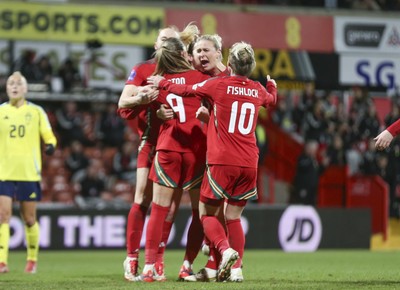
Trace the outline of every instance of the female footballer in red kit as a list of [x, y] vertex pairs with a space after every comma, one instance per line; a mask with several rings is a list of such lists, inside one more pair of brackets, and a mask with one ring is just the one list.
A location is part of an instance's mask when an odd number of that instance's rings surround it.
[[[157, 101], [163, 104], [167, 104], [176, 113], [176, 118], [164, 122], [161, 127], [153, 167], [150, 173], [150, 178], [154, 181], [152, 208], [147, 230], [145, 256], [145, 266], [142, 274], [135, 281], [154, 282], [156, 255], [161, 238], [162, 225], [158, 221], [164, 220], [170, 209], [175, 188], [181, 188], [189, 191], [193, 210], [192, 223], [197, 220], [198, 228], [195, 232], [202, 234], [202, 228], [198, 213], [199, 195], [199, 190], [205, 167], [206, 135], [207, 125], [195, 118], [196, 112], [201, 104], [200, 100], [194, 97], [183, 100], [181, 96], [160, 91]], [[155, 73], [163, 75], [173, 82], [183, 84], [194, 84], [209, 78], [209, 76], [193, 69], [189, 62], [185, 46], [181, 41], [175, 38], [169, 38], [163, 42], [161, 46], [156, 52], [157, 66]], [[198, 241], [200, 247], [202, 240], [202, 235]], [[192, 265], [184, 265], [183, 268], [190, 268]]]
[[[156, 115], [157, 107], [148, 103], [158, 97], [158, 91], [146, 91], [143, 89], [147, 82], [147, 77], [153, 74], [156, 67], [156, 61], [152, 59], [134, 66], [122, 92], [118, 103], [119, 107], [118, 111], [121, 117], [127, 119], [138, 118], [138, 131], [141, 142], [138, 154], [136, 187], [134, 201], [127, 218], [126, 235], [127, 256], [123, 263], [125, 280], [132, 281], [137, 275], [139, 256], [140, 243], [142, 236], [146, 215], [152, 200], [152, 183], [148, 178], [149, 173], [154, 157], [160, 126], [162, 122]], [[156, 270], [157, 274], [156, 278], [160, 280], [165, 280], [163, 265], [163, 255], [176, 212], [180, 199], [181, 192], [177, 191], [174, 197], [174, 201], [169, 214], [163, 224], [162, 245], [159, 249], [157, 257]], [[172, 26], [161, 29], [154, 46], [156, 50], [160, 47], [162, 42], [168, 38], [180, 38], [186, 42], [192, 41], [194, 35], [198, 33], [198, 28], [190, 22], [181, 33], [177, 28]], [[172, 110], [167, 110], [166, 115], [173, 115]], [[192, 243], [191, 238], [188, 238], [188, 246]]]
[[[256, 187], [258, 152], [255, 136], [256, 122], [260, 106], [276, 105], [277, 97], [277, 89], [275, 80], [267, 78], [267, 90], [258, 82], [248, 79], [255, 66], [254, 52], [250, 45], [241, 41], [233, 45], [230, 50], [228, 60], [228, 67], [231, 72], [231, 76], [210, 79], [204, 82], [191, 86], [177, 85], [159, 76], [151, 77], [151, 82], [160, 88], [181, 96], [195, 94], [201, 98], [208, 98], [213, 102], [214, 110], [210, 117], [207, 135], [207, 169], [202, 183], [199, 209], [205, 234], [222, 255], [222, 259], [219, 265], [217, 277], [217, 281], [224, 281], [231, 278], [231, 269], [238, 259], [243, 256], [245, 239], [240, 220], [241, 215], [248, 200], [258, 197]], [[235, 251], [229, 242], [223, 226], [217, 217], [219, 210], [226, 199], [225, 220], [232, 225], [228, 229], [228, 235], [235, 237]], [[237, 276], [243, 280], [242, 269], [238, 268]]]

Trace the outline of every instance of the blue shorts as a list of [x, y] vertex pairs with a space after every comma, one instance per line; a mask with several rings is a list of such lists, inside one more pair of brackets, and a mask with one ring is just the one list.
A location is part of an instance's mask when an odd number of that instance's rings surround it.
[[14, 198], [18, 201], [40, 201], [42, 196], [40, 184], [39, 182], [14, 181], [0, 181], [0, 195], [5, 195]]

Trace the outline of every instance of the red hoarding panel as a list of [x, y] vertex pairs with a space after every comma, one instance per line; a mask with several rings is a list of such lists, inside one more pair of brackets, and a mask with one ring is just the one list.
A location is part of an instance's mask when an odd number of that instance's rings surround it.
[[346, 195], [346, 206], [349, 208], [365, 207], [371, 209], [372, 221], [372, 233], [383, 233], [384, 240], [387, 240], [388, 220], [388, 207], [389, 191], [388, 184], [379, 176], [353, 176], [349, 178], [347, 194]]
[[199, 26], [202, 34], [212, 34], [217, 33], [222, 37], [224, 46], [229, 47], [234, 43], [240, 41], [245, 41], [250, 43], [255, 48], [303, 50], [317, 52], [333, 52], [334, 48], [333, 39], [333, 18], [329, 16], [274, 14], [267, 13], [221, 12], [222, 11], [211, 12], [203, 10], [166, 9], [166, 25], [176, 25], [181, 29], [190, 22], [193, 21]]
[[318, 207], [345, 207], [345, 199], [346, 187], [348, 172], [348, 168], [345, 166], [328, 166], [320, 177], [319, 181], [318, 190]]
[[273, 173], [275, 179], [290, 183], [293, 181], [296, 171], [297, 160], [303, 149], [302, 145], [287, 133], [270, 121], [266, 121], [264, 124], [267, 136], [268, 147], [268, 151], [265, 158], [265, 165], [268, 170]]

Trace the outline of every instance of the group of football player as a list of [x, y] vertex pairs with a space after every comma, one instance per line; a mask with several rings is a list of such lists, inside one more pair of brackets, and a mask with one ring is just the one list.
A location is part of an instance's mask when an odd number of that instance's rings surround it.
[[[138, 154], [136, 189], [133, 204], [128, 215], [126, 234], [127, 256], [124, 262], [124, 277], [129, 281], [140, 281], [149, 282], [166, 280], [164, 272], [164, 252], [183, 192], [190, 195], [192, 214], [185, 254], [178, 278], [182, 281], [243, 281], [242, 262], [245, 243], [245, 237], [240, 219], [244, 208], [248, 200], [257, 198], [257, 174], [258, 152], [255, 135], [255, 130], [259, 108], [275, 104], [277, 99], [277, 83], [268, 76], [266, 86], [248, 79], [256, 65], [253, 49], [249, 43], [237, 42], [229, 50], [227, 65], [223, 65], [222, 40], [218, 35], [201, 35], [196, 25], [189, 23], [182, 32], [172, 25], [160, 30], [154, 46], [155, 50], [154, 58], [134, 66], [126, 82], [118, 103], [120, 116], [126, 119], [137, 119], [141, 142]], [[145, 263], [142, 273], [138, 273], [140, 243], [147, 213], [151, 206], [151, 210], [146, 230]], [[192, 265], [202, 247], [209, 258], [205, 267], [195, 274]]]

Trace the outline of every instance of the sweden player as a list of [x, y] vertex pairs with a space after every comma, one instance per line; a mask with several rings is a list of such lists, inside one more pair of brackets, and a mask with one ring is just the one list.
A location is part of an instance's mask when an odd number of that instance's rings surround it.
[[28, 85], [24, 76], [19, 72], [14, 72], [8, 79], [6, 84], [9, 101], [0, 105], [0, 273], [7, 273], [9, 270], [7, 265], [8, 259], [10, 232], [9, 222], [11, 217], [13, 199], [19, 201], [21, 216], [25, 224], [25, 228], [27, 251], [27, 261], [25, 269], [26, 273], [36, 273], [39, 247], [39, 226], [36, 220], [36, 204], [41, 198], [41, 190], [40, 186], [42, 162], [41, 157], [41, 137], [45, 145], [45, 153], [51, 155], [54, 151], [57, 142], [47, 116], [43, 108], [26, 100]]

